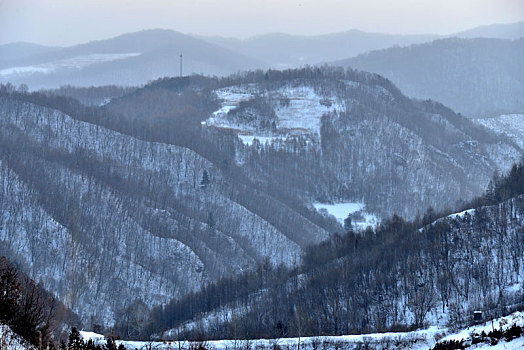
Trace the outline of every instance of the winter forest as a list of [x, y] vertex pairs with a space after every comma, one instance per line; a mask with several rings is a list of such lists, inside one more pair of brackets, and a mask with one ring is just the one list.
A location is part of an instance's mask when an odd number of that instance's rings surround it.
[[517, 349], [524, 345], [524, 75], [524, 22], [480, 26], [448, 35], [398, 35], [354, 30], [321, 35], [270, 34], [242, 39], [187, 34], [167, 29], [144, 30], [70, 46], [48, 46], [24, 42], [0, 43], [0, 349], [305, 349]]

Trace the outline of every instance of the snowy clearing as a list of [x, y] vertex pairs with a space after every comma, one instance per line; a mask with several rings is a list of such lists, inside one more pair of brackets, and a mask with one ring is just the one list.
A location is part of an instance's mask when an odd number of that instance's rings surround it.
[[342, 224], [344, 224], [344, 220], [351, 214], [359, 214], [352, 218], [352, 223], [355, 229], [360, 230], [365, 230], [369, 225], [373, 227], [377, 225], [379, 220], [375, 215], [368, 213], [364, 211], [365, 207], [364, 203], [356, 202], [350, 202], [331, 204], [326, 204], [316, 202], [318, 203], [313, 203], [314, 208], [321, 213], [326, 213], [333, 216]]
[[[251, 146], [255, 137], [263, 144], [276, 139], [286, 140], [289, 135], [309, 135], [320, 136], [321, 119], [324, 114], [343, 110], [346, 107], [335, 98], [325, 98], [317, 94], [311, 86], [284, 87], [272, 92], [262, 91], [251, 85], [239, 85], [216, 90], [216, 95], [221, 101], [221, 106], [205, 121], [200, 123], [205, 126], [212, 126], [234, 130], [245, 145]], [[236, 109], [241, 102], [250, 100], [257, 95], [269, 95], [275, 100], [287, 101], [284, 103], [274, 103], [273, 108], [278, 120], [274, 134], [257, 134], [256, 128], [252, 125], [244, 124], [232, 121], [228, 113]]]
[[324, 209], [331, 215], [335, 217], [339, 222], [343, 223], [344, 219], [346, 219], [348, 215], [362, 210], [366, 207], [363, 203], [355, 202], [348, 202], [344, 203], [330, 204], [317, 203], [313, 203], [313, 205], [317, 211]]
[[342, 110], [343, 106], [337, 103], [335, 99], [324, 99], [316, 93], [312, 87], [303, 87], [293, 88], [289, 87], [278, 90], [280, 95], [289, 99], [289, 105], [278, 107], [275, 111], [279, 119], [279, 128], [292, 129], [307, 130], [320, 136], [320, 123], [323, 115], [338, 110]]

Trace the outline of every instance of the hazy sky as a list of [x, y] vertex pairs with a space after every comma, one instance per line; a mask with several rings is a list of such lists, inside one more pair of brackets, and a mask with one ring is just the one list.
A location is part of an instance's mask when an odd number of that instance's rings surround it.
[[50, 45], [70, 45], [96, 39], [108, 38], [122, 33], [153, 28], [167, 28], [186, 33], [240, 37], [244, 37], [271, 32], [282, 32], [296, 34], [318, 34], [349, 30], [355, 28], [367, 31], [397, 33], [430, 33], [447, 34], [485, 24], [524, 21], [524, 0], [224, 0], [220, 1], [202, 0], [0, 0], [0, 43], [27, 41]]

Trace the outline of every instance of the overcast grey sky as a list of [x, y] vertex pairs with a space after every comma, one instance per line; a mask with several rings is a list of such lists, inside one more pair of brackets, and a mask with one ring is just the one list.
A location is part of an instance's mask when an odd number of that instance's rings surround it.
[[50, 45], [70, 45], [91, 40], [108, 38], [122, 33], [154, 28], [167, 28], [187, 33], [238, 37], [242, 38], [270, 32], [283, 32], [293, 34], [319, 34], [356, 29], [368, 31], [408, 34], [419, 33], [447, 34], [485, 24], [513, 22], [524, 20], [524, 0], [224, 0], [220, 1], [204, 0], [0, 0], [0, 43], [27, 41]]

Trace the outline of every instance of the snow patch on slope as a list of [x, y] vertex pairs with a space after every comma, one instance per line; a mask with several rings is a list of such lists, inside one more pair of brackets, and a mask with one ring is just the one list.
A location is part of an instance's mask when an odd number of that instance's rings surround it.
[[510, 114], [506, 115], [502, 115], [492, 118], [485, 118], [473, 119], [473, 121], [497, 133], [505, 135], [517, 143], [519, 147], [524, 148], [524, 114]]
[[202, 125], [207, 126], [213, 126], [221, 128], [235, 129], [239, 131], [252, 131], [251, 128], [247, 129], [245, 125], [237, 125], [228, 120], [227, 116], [229, 112], [237, 108], [240, 103], [244, 101], [247, 101], [254, 97], [258, 90], [250, 85], [242, 85], [238, 86], [233, 86], [215, 90], [215, 93], [218, 99], [222, 101], [219, 109], [213, 113], [211, 117], [205, 121], [201, 122]]
[[289, 87], [283, 88], [278, 91], [283, 97], [289, 99], [289, 105], [285, 106], [280, 106], [274, 110], [279, 119], [279, 128], [294, 130], [304, 130], [305, 133], [314, 133], [320, 136], [320, 127], [321, 117], [325, 114], [343, 110], [344, 106], [335, 99], [326, 99], [318, 95], [312, 87], [306, 86], [300, 87]]
[[[313, 203], [313, 205], [317, 211], [325, 215], [325, 214], [334, 216], [340, 224], [344, 224], [344, 220], [350, 215], [352, 215], [352, 223], [355, 229], [365, 229], [369, 226], [376, 226], [378, 223], [378, 218], [372, 214], [364, 211], [365, 205], [359, 202], [346, 202], [344, 203], [327, 204], [321, 203]], [[359, 214], [361, 215], [354, 215]]]
[[[253, 144], [254, 139], [258, 139], [261, 144], [268, 144], [275, 140], [286, 141], [289, 136], [296, 136], [307, 135], [320, 137], [320, 129], [321, 119], [324, 114], [345, 110], [345, 104], [335, 97], [327, 98], [321, 96], [310, 86], [286, 86], [271, 92], [266, 91], [249, 84], [229, 87], [216, 90], [217, 98], [222, 101], [220, 108], [216, 111], [205, 121], [201, 122], [202, 125], [234, 130], [245, 145], [249, 146]], [[277, 117], [276, 129], [270, 132], [266, 131], [262, 134], [254, 126], [234, 121], [230, 118], [229, 113], [237, 108], [241, 102], [247, 101], [258, 96], [265, 96], [269, 94], [273, 101], [285, 101], [281, 103], [274, 103], [272, 107]]]
[[48, 74], [56, 71], [60, 69], [81, 69], [91, 65], [125, 59], [141, 55], [141, 53], [115, 53], [111, 54], [93, 54], [54, 61], [36, 65], [12, 67], [0, 70], [0, 76], [7, 76], [33, 74], [35, 73]]

